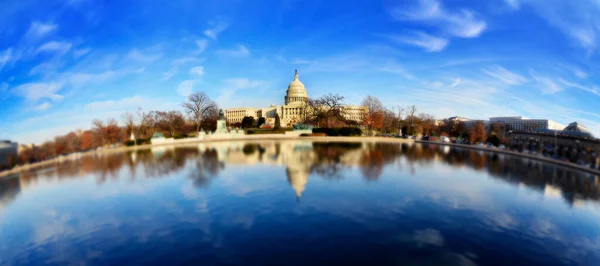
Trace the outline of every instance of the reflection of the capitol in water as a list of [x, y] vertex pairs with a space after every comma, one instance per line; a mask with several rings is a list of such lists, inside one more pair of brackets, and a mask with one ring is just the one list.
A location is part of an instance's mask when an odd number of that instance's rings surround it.
[[4, 205], [26, 188], [41, 178], [60, 180], [82, 177], [89, 173], [95, 175], [98, 183], [109, 182], [113, 179], [126, 178], [130, 179], [161, 178], [180, 171], [189, 171], [188, 176], [199, 187], [208, 186], [227, 165], [267, 165], [284, 166], [287, 180], [299, 199], [302, 195], [312, 174], [327, 179], [343, 179], [345, 169], [358, 166], [365, 181], [377, 181], [385, 165], [394, 165], [401, 169], [407, 169], [413, 176], [418, 169], [428, 168], [433, 162], [447, 164], [454, 168], [468, 168], [488, 172], [491, 177], [533, 188], [542, 192], [547, 197], [562, 197], [570, 203], [575, 205], [582, 200], [589, 199], [600, 200], [600, 190], [599, 177], [588, 174], [550, 165], [533, 160], [469, 150], [451, 148], [447, 146], [425, 145], [389, 144], [369, 142], [358, 143], [315, 142], [305, 141], [262, 141], [249, 143], [241, 142], [218, 142], [214, 143], [182, 146], [160, 146], [147, 149], [118, 153], [109, 153], [87, 156], [32, 171], [25, 171], [19, 174], [0, 179], [0, 203]]

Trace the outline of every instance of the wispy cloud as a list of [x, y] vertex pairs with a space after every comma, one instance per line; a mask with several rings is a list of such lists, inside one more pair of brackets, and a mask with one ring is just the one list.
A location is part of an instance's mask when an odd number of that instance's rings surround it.
[[461, 85], [461, 80], [460, 78], [456, 78], [452, 84], [451, 83], [450, 88], [453, 88], [459, 85], [460, 83]]
[[521, 5], [519, 0], [505, 0], [506, 4], [511, 8], [515, 10], [516, 10], [520, 9]]
[[180, 65], [188, 63], [195, 62], [203, 61], [202, 59], [194, 57], [183, 57], [173, 60], [172, 63], [174, 65]]
[[222, 82], [229, 86], [233, 87], [237, 89], [242, 89], [253, 88], [258, 86], [262, 84], [262, 82], [261, 81], [251, 80], [247, 78], [229, 78], [231, 79], [226, 79]]
[[58, 101], [63, 99], [64, 97], [57, 92], [62, 88], [62, 84], [54, 83], [28, 83], [17, 86], [14, 90], [17, 94], [22, 96], [32, 103], [34, 103], [41, 99], [49, 99], [53, 101]]
[[36, 51], [37, 53], [48, 52], [56, 52], [62, 54], [63, 54], [67, 52], [71, 49], [72, 45], [70, 42], [51, 41], [46, 43], [39, 47]]
[[289, 63], [294, 64], [309, 64], [313, 62], [311, 60], [301, 59], [294, 59]]
[[569, 87], [571, 87], [583, 90], [593, 94], [597, 96], [600, 96], [600, 90], [597, 88], [590, 88], [580, 84], [574, 82], [570, 82], [565, 80], [561, 78], [559, 81], [560, 82], [565, 85]]
[[490, 76], [498, 79], [509, 85], [520, 85], [526, 83], [528, 80], [525, 78], [502, 67], [497, 65], [491, 67], [482, 69], [482, 71], [486, 74]]
[[387, 38], [396, 42], [403, 43], [423, 48], [429, 52], [439, 52], [443, 50], [448, 44], [448, 40], [444, 38], [438, 37], [422, 32], [414, 32], [412, 35], [408, 36], [390, 35], [386, 35]]
[[191, 94], [196, 83], [196, 81], [194, 80], [184, 80], [178, 84], [177, 92], [182, 96], [186, 97]]
[[133, 60], [139, 62], [146, 63], [150, 63], [158, 60], [162, 58], [163, 54], [159, 52], [144, 52], [144, 53], [136, 49], [134, 49], [127, 54], [127, 59]]
[[189, 70], [189, 74], [196, 76], [196, 77], [200, 77], [204, 75], [204, 68], [201, 66], [198, 66], [194, 67]]
[[207, 48], [208, 44], [208, 40], [206, 39], [198, 39], [200, 40], [196, 40], [196, 45], [198, 48], [198, 52], [201, 53]]
[[12, 56], [12, 48], [9, 48], [0, 53], [0, 72], [1, 72], [6, 64], [11, 60]]
[[209, 38], [213, 39], [217, 39], [218, 35], [226, 29], [229, 25], [229, 23], [222, 18], [220, 18], [215, 21], [209, 22], [210, 27], [207, 29], [203, 31], [204, 35]]
[[559, 92], [563, 90], [563, 87], [558, 84], [553, 80], [550, 78], [538, 75], [536, 71], [534, 70], [530, 70], [529, 73], [539, 85], [540, 90], [545, 94], [553, 94]]
[[45, 102], [41, 104], [36, 106], [35, 108], [34, 106], [34, 110], [39, 111], [44, 111], [48, 109], [53, 106], [53, 105], [48, 102]]
[[61, 61], [53, 60], [52, 61], [44, 62], [37, 65], [30, 70], [29, 75], [35, 75], [45, 73], [52, 73], [53, 71], [57, 71], [62, 65]]
[[543, 1], [523, 1], [521, 5], [529, 5], [541, 17], [547, 21], [547, 23], [563, 32], [567, 36], [573, 39], [576, 43], [590, 54], [594, 52], [598, 48], [598, 44], [600, 40], [600, 27], [597, 18], [600, 17], [600, 10], [597, 0], [581, 0], [575, 1], [553, 0], [547, 0]]
[[66, 75], [66, 79], [70, 85], [76, 87], [80, 87], [87, 84], [100, 83], [116, 77], [131, 72], [128, 70], [108, 70], [103, 72], [95, 73], [70, 73]]
[[132, 106], [139, 106], [143, 101], [142, 97], [136, 95], [136, 96], [124, 98], [123, 99], [102, 101], [93, 102], [86, 104], [85, 109], [91, 109], [106, 110], [113, 109], [129, 108]]
[[435, 0], [420, 0], [418, 5], [410, 8], [399, 7], [391, 9], [391, 14], [393, 18], [398, 20], [419, 21], [434, 25], [444, 30], [447, 34], [458, 37], [465, 38], [474, 38], [479, 36], [487, 27], [487, 23], [482, 19], [478, 17], [474, 11], [465, 8], [455, 11], [445, 9], [439, 1]]
[[44, 36], [58, 29], [58, 25], [57, 24], [49, 23], [44, 23], [37, 21], [35, 21], [31, 23], [30, 27], [25, 35], [26, 37], [31, 38], [39, 38]]
[[179, 69], [178, 67], [174, 66], [167, 71], [163, 72], [161, 77], [160, 80], [161, 81], [166, 81], [170, 79], [178, 73]]
[[235, 57], [249, 56], [250, 52], [244, 45], [239, 44], [236, 49], [228, 50], [219, 50], [218, 49], [217, 54]]
[[89, 48], [80, 48], [82, 49], [78, 49], [74, 50], [73, 55], [73, 56], [77, 58], [87, 54], [93, 49]]

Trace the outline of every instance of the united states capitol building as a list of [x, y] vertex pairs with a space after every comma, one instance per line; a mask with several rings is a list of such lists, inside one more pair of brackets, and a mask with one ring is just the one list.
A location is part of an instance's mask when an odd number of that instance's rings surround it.
[[[289, 85], [286, 92], [283, 105], [272, 105], [268, 107], [260, 108], [255, 108], [245, 107], [225, 109], [225, 117], [229, 124], [242, 122], [243, 118], [247, 116], [256, 119], [264, 116], [267, 125], [274, 125], [276, 114], [280, 116], [280, 123], [282, 127], [290, 127], [294, 124], [302, 122], [309, 113], [311, 111], [307, 103], [309, 98], [305, 86], [299, 79], [297, 70], [292, 81]], [[365, 106], [345, 105], [342, 112], [346, 120], [360, 122], [367, 109]]]

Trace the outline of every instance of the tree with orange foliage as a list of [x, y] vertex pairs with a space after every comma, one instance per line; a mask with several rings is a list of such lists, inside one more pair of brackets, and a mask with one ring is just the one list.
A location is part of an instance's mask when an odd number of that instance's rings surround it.
[[469, 138], [470, 142], [474, 143], [478, 142], [482, 142], [486, 141], [487, 137], [486, 129], [482, 121], [477, 121], [473, 126], [470, 131]]
[[81, 134], [80, 147], [81, 150], [89, 150], [97, 147], [97, 139], [96, 135], [93, 131], [89, 130], [87, 130]]
[[383, 105], [380, 100], [376, 97], [370, 95], [364, 98], [362, 102], [362, 106], [365, 106], [369, 109], [363, 115], [362, 124], [366, 126], [370, 135], [372, 135], [372, 131], [375, 129], [382, 129], [383, 125], [385, 114]]

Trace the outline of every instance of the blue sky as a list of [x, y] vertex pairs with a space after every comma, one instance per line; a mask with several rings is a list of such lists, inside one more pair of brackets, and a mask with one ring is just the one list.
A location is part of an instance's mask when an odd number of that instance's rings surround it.
[[0, 139], [39, 143], [78, 128], [88, 129], [93, 118], [120, 118], [121, 113], [138, 109], [179, 109], [186, 93], [205, 90], [221, 107], [259, 107], [282, 103], [286, 88], [297, 68], [311, 98], [332, 92], [344, 95], [348, 104], [357, 104], [368, 94], [379, 97], [387, 107], [416, 105], [419, 110], [442, 118], [456, 115], [484, 119], [493, 116], [521, 115], [531, 118], [549, 118], [565, 124], [578, 120], [600, 137], [600, 88], [599, 84], [600, 2], [593, 0], [484, 0], [346, 1], [305, 0], [125, 1], [73, 0], [65, 1], [35, 1], [22, 0], [0, 2]]

